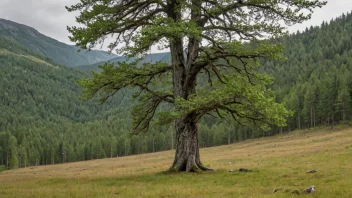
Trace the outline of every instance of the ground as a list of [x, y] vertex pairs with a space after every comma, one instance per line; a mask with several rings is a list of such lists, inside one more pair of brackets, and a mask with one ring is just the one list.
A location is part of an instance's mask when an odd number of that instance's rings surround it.
[[[332, 130], [328, 127], [312, 130], [297, 131], [286, 134], [252, 140], [224, 146], [201, 149], [201, 159], [205, 165], [215, 169], [215, 172], [199, 173], [165, 174], [161, 172], [167, 170], [173, 161], [174, 151], [170, 151], [109, 159], [97, 160], [49, 166], [32, 167], [2, 172], [0, 174], [0, 197], [137, 197], [330, 197], [352, 197], [352, 128], [341, 125], [339, 129]], [[291, 192], [301, 192], [311, 185], [316, 185], [316, 191], [312, 194], [296, 194]], [[253, 172], [238, 172], [239, 168], [251, 169]], [[312, 169], [316, 169], [317, 173], [306, 173]], [[280, 188], [284, 188], [274, 194], [273, 191]], [[235, 170], [233, 173], [228, 170]]]

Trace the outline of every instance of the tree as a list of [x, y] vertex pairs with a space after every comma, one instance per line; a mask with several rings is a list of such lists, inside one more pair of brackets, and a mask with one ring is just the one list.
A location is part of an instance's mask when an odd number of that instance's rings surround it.
[[[120, 62], [117, 68], [112, 64], [101, 65], [102, 73], [94, 73], [92, 78], [80, 80], [80, 84], [84, 87], [82, 98], [89, 99], [98, 93], [102, 103], [122, 89], [127, 88], [138, 88], [137, 98], [139, 102], [132, 111], [133, 121], [133, 130], [136, 134], [146, 132], [152, 123], [169, 123], [173, 121], [176, 134], [176, 150], [175, 159], [169, 171], [189, 171], [210, 170], [202, 165], [199, 154], [197, 123], [203, 115], [212, 114], [225, 119], [231, 117], [242, 125], [247, 122], [254, 123], [264, 128], [268, 128], [271, 124], [278, 125], [284, 125], [289, 112], [280, 104], [276, 103], [272, 92], [264, 87], [271, 82], [271, 78], [266, 75], [258, 73], [256, 69], [260, 58], [280, 59], [281, 46], [271, 45], [259, 38], [271, 38], [283, 35], [285, 31], [284, 23], [289, 25], [302, 22], [309, 19], [313, 8], [322, 6], [327, 2], [303, 0], [286, 0], [282, 1], [272, 0], [248, 0], [226, 1], [194, 0], [143, 0], [139, 1], [129, 0], [82, 0], [77, 4], [67, 8], [69, 12], [79, 11], [80, 15], [76, 18], [77, 22], [84, 25], [79, 27], [67, 27], [71, 34], [70, 39], [83, 49], [89, 49], [103, 43], [107, 36], [113, 36], [114, 40], [109, 46], [110, 50], [129, 57], [140, 57], [146, 54], [152, 45], [157, 44], [161, 47], [169, 47], [171, 54], [171, 64], [161, 62], [151, 63], [141, 63], [136, 59], [132, 59], [128, 62]], [[197, 81], [202, 72], [208, 79], [208, 84], [203, 86], [197, 86]], [[166, 103], [174, 109], [165, 111], [157, 107]]]
[[9, 164], [8, 168], [11, 169], [19, 168], [18, 167], [19, 163], [17, 147], [17, 140], [15, 136], [11, 136], [9, 140], [9, 149], [10, 151]]

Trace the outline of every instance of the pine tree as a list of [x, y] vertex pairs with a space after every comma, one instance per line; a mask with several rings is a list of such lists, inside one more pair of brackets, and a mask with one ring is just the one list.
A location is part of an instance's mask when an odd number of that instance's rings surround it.
[[10, 156], [9, 159], [9, 163], [8, 167], [9, 169], [13, 169], [18, 168], [19, 164], [18, 153], [17, 148], [18, 144], [17, 146], [17, 141], [16, 137], [12, 136], [11, 136], [9, 140], [9, 152]]

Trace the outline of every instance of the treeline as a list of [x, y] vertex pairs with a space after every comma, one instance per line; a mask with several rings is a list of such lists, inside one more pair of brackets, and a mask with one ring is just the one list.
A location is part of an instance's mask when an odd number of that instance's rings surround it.
[[[22, 126], [19, 122], [5, 131], [0, 132], [0, 162], [4, 169], [9, 168], [11, 169], [20, 167], [55, 164], [60, 163], [125, 156], [129, 155], [147, 153], [173, 149], [175, 137], [172, 126], [155, 126], [146, 134], [142, 134], [135, 136], [131, 136], [129, 132], [130, 128], [130, 124], [127, 119], [121, 119], [123, 113], [116, 117], [112, 117], [106, 120], [102, 120], [85, 123], [77, 123], [67, 122], [57, 123], [45, 121], [37, 121], [30, 125]], [[234, 125], [230, 125], [227, 123], [214, 124], [210, 127], [204, 124], [199, 124], [199, 141], [200, 147], [205, 147], [216, 146], [235, 142], [257, 137], [259, 134], [254, 134], [254, 130], [249, 128], [238, 128]]]

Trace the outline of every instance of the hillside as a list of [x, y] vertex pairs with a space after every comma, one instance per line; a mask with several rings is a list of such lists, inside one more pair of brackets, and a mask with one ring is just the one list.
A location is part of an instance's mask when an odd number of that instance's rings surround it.
[[[16, 117], [16, 119], [20, 120], [25, 117], [35, 120], [46, 120], [57, 121], [61, 119], [66, 119], [78, 122], [83, 122], [92, 119], [91, 114], [98, 114], [103, 107], [91, 102], [86, 103], [78, 99], [77, 95], [80, 91], [80, 87], [76, 82], [77, 80], [89, 76], [83, 73], [58, 64], [49, 59], [25, 49], [8, 39], [0, 36], [0, 84], [2, 92], [0, 96], [2, 102], [1, 109], [2, 118], [0, 121], [1, 128], [6, 129], [6, 123], [10, 123], [14, 121], [12, 117]], [[95, 115], [94, 120], [98, 118]]]
[[[50, 59], [37, 54], [22, 47], [15, 42], [4, 37], [0, 36], [0, 149], [0, 170], [3, 165], [10, 167], [26, 166], [38, 164], [53, 163], [59, 161], [73, 160], [73, 156], [71, 156], [73, 141], [78, 142], [77, 138], [81, 136], [81, 140], [88, 136], [92, 140], [98, 137], [98, 132], [92, 129], [87, 129], [81, 128], [87, 132], [83, 134], [76, 133], [79, 131], [74, 125], [78, 126], [90, 121], [97, 122], [109, 118], [110, 114], [119, 115], [112, 110], [119, 104], [108, 103], [110, 104], [100, 105], [92, 101], [86, 102], [79, 100], [80, 87], [76, 82], [77, 80], [88, 76], [89, 75], [56, 63]], [[71, 139], [70, 146], [68, 143], [69, 136], [74, 134], [74, 138]], [[62, 160], [62, 152], [66, 152], [64, 160]], [[87, 128], [92, 126], [88, 124], [84, 126]], [[84, 159], [83, 153], [80, 158]], [[61, 159], [57, 156], [61, 155]]]
[[[60, 165], [34, 167], [0, 172], [0, 197], [130, 197], [282, 197], [312, 196], [317, 197], [351, 197], [352, 173], [350, 162], [352, 158], [352, 128], [348, 126], [339, 126], [339, 130], [331, 131], [328, 127], [315, 130], [295, 131], [287, 134], [247, 141], [230, 145], [203, 149], [200, 150], [202, 159], [205, 164], [215, 169], [215, 172], [199, 174], [160, 174], [169, 167], [173, 159], [173, 151], [160, 152], [156, 153], [109, 159], [64, 164]], [[316, 191], [311, 195], [304, 195], [303, 190], [312, 185], [316, 185]], [[239, 167], [252, 170], [252, 172], [238, 172]], [[312, 169], [316, 169], [316, 173], [306, 173]], [[273, 193], [276, 188], [278, 192]], [[235, 170], [233, 173], [228, 170]]]
[[0, 35], [9, 39], [15, 42], [19, 45], [33, 52], [50, 58], [56, 62], [62, 64], [69, 66], [73, 66], [93, 64], [99, 62], [108, 60], [117, 56], [106, 52], [100, 51], [91, 51], [89, 52], [83, 51], [79, 53], [76, 51], [80, 48], [72, 46], [59, 42], [40, 33], [36, 30], [30, 27], [7, 20], [3, 19], [0, 19]]
[[295, 112], [294, 116], [288, 120], [288, 125], [287, 130], [298, 128], [307, 128], [322, 125], [331, 125], [332, 128], [335, 123], [351, 120], [352, 100], [351, 96], [352, 78], [352, 37], [349, 35], [352, 30], [352, 14], [348, 13], [328, 22], [325, 22], [318, 27], [311, 27], [301, 32], [282, 38], [274, 42], [281, 42], [285, 48], [283, 55], [288, 59], [282, 62], [266, 61], [261, 69], [274, 77], [274, 83], [271, 88], [276, 92], [278, 102], [284, 102], [287, 108]]

